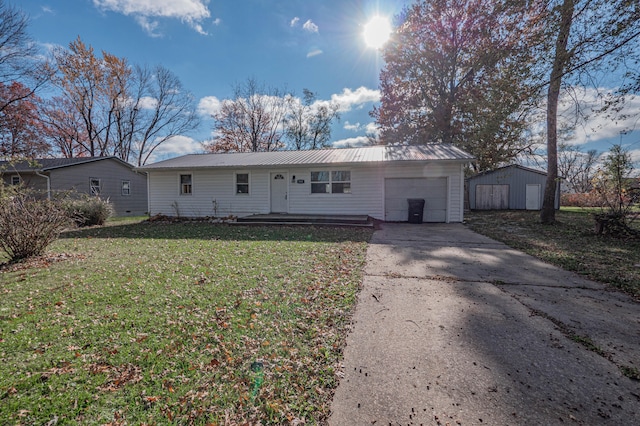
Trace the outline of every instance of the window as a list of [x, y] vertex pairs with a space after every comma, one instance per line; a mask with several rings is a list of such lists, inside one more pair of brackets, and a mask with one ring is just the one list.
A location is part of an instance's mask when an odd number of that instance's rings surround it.
[[330, 193], [341, 194], [351, 193], [351, 182], [350, 171], [319, 171], [317, 172], [311, 172], [311, 193], [316, 194]]
[[96, 195], [96, 196], [100, 195], [101, 191], [101, 184], [100, 179], [92, 178], [90, 180], [90, 191], [92, 195]]
[[122, 183], [121, 190], [121, 194], [124, 196], [129, 196], [130, 194], [130, 181], [126, 180], [123, 180]]
[[236, 194], [249, 194], [249, 174], [247, 173], [237, 173], [236, 176]]
[[20, 176], [16, 175], [12, 176], [11, 177], [11, 184], [14, 185], [19, 185], [21, 181]]
[[180, 194], [183, 195], [188, 195], [192, 194], [192, 175], [190, 174], [181, 174], [180, 177]]

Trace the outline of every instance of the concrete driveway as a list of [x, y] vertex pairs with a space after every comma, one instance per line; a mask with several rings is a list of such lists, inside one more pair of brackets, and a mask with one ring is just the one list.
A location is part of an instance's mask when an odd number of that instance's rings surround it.
[[559, 425], [640, 424], [640, 382], [626, 377], [622, 371], [640, 371], [640, 306], [626, 295], [606, 290], [604, 286], [544, 263], [495, 241], [475, 233], [460, 224], [385, 224], [374, 235], [368, 252], [364, 282], [345, 350], [344, 373], [334, 397], [329, 425]]

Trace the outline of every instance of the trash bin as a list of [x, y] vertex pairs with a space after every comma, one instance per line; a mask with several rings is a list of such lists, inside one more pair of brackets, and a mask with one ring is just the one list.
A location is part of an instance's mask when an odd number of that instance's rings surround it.
[[425, 201], [424, 199], [407, 199], [408, 203], [408, 223], [414, 223], [419, 224], [423, 223], [423, 213], [424, 209]]

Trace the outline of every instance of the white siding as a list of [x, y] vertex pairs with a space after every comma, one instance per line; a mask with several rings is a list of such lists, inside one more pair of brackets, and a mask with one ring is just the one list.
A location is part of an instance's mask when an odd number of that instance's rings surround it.
[[[441, 177], [447, 178], [449, 191], [447, 210], [448, 222], [462, 222], [462, 164], [458, 162], [399, 162], [394, 164], [373, 163], [352, 165], [324, 165], [320, 167], [259, 168], [235, 169], [229, 168], [163, 171], [149, 170], [149, 214], [181, 215], [187, 217], [220, 216], [234, 215], [240, 217], [254, 214], [270, 212], [270, 172], [288, 173], [288, 214], [349, 214], [368, 215], [384, 221], [385, 205], [384, 178]], [[311, 171], [329, 171], [346, 170], [351, 171], [351, 194], [311, 194]], [[250, 195], [235, 194], [235, 172], [250, 172]], [[192, 174], [192, 195], [179, 195], [179, 174]]]
[[[243, 170], [217, 169], [213, 170], [150, 171], [149, 176], [149, 207], [151, 215], [161, 214], [174, 216], [178, 215], [186, 217], [227, 216], [244, 216], [257, 213], [268, 213], [269, 207], [268, 190], [269, 178], [268, 171], [250, 170], [250, 185], [249, 194], [235, 194], [235, 172], [248, 173]], [[181, 195], [179, 189], [179, 174], [192, 174], [192, 194], [186, 195]]]

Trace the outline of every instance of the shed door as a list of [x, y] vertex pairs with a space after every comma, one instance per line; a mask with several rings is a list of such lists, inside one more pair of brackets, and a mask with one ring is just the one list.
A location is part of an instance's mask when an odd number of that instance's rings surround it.
[[509, 208], [509, 185], [494, 185], [478, 184], [476, 187], [476, 200], [475, 205], [477, 210], [500, 210]]
[[400, 221], [404, 222], [408, 221], [408, 204], [407, 199], [412, 198], [425, 199], [425, 204], [423, 216], [423, 222], [447, 222], [447, 203], [448, 197], [447, 190], [448, 186], [446, 177], [440, 178], [389, 178], [385, 179], [385, 221]]
[[270, 186], [271, 196], [271, 213], [287, 213], [288, 209], [287, 195], [288, 185], [287, 173], [271, 173], [271, 182]]
[[541, 184], [526, 184], [526, 206], [525, 206], [527, 210], [541, 210]]

